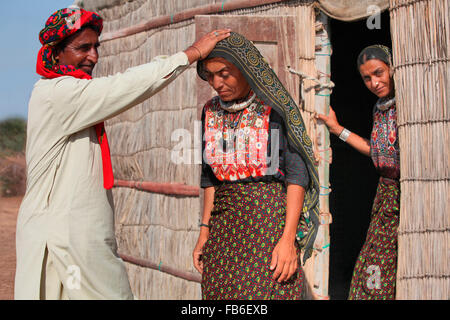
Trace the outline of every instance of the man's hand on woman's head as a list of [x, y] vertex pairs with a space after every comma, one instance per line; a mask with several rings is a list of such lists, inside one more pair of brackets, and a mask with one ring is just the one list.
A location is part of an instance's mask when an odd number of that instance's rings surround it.
[[209, 54], [214, 48], [217, 43], [218, 42], [228, 37], [230, 34], [231, 29], [221, 29], [212, 31], [205, 35], [195, 42], [189, 47], [184, 51], [188, 57], [189, 62], [190, 64], [196, 61], [206, 58]]

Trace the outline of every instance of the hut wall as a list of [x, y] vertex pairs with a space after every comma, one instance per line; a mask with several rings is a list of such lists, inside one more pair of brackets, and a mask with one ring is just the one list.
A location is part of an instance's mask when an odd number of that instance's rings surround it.
[[401, 191], [397, 285], [397, 299], [450, 299], [450, 280], [449, 241], [450, 237], [449, 148], [449, 123], [450, 117], [449, 98], [450, 16], [450, 5], [448, 1], [440, 0], [424, 0], [420, 1], [400, 0], [391, 0], [390, 4], [396, 91], [398, 106], [398, 121], [401, 156]]
[[[123, 186], [116, 186], [113, 191], [116, 211], [116, 233], [120, 253], [144, 260], [154, 266], [150, 268], [130, 263], [126, 264], [133, 293], [139, 299], [199, 299], [201, 295], [198, 275], [192, 264], [192, 254], [199, 232], [198, 225], [201, 212], [201, 198], [194, 196], [178, 196], [149, 192]], [[173, 131], [184, 128], [191, 136], [186, 139], [194, 148], [195, 122], [198, 118], [196, 102], [196, 72], [194, 64], [165, 89], [141, 104], [105, 122], [110, 142], [115, 179], [131, 181], [149, 181], [159, 183], [176, 183], [198, 187], [200, 178], [200, 167], [192, 153], [189, 164], [175, 164], [171, 159], [173, 149], [180, 142], [179, 137], [172, 138]], [[186, 48], [194, 42], [195, 32], [194, 18], [103, 42], [99, 51], [100, 57], [94, 76], [103, 76], [125, 71], [129, 67], [149, 62], [153, 58], [162, 54], [173, 54]], [[125, 1], [121, 0], [101, 1], [85, 0], [78, 3], [88, 9], [97, 11], [104, 19], [104, 33], [115, 31], [141, 23], [153, 17], [173, 14], [188, 9], [222, 1], [195, 0], [185, 1], [145, 0]], [[226, 14], [253, 15], [293, 15], [293, 8], [311, 1], [289, 1], [274, 4], [227, 12]], [[189, 281], [164, 271], [167, 266], [189, 276]], [[311, 123], [309, 113], [304, 123]]]
[[[106, 122], [110, 143], [115, 179], [131, 181], [149, 181], [159, 183], [173, 182], [194, 186], [198, 185], [199, 167], [192, 164], [175, 164], [171, 159], [171, 153], [174, 146], [171, 140], [172, 132], [183, 128], [193, 133], [193, 124], [197, 117], [195, 89], [192, 80], [196, 75], [194, 67], [190, 67], [175, 81], [157, 95], [128, 111]], [[147, 192], [125, 187], [117, 187], [113, 190], [116, 213], [116, 234], [120, 253], [150, 261], [159, 266], [165, 265], [184, 271], [196, 272], [192, 266], [191, 251], [195, 242], [200, 208], [200, 204], [197, 197], [180, 197]], [[128, 68], [148, 62], [155, 57], [162, 54], [172, 54], [187, 48], [194, 40], [192, 29], [188, 23], [180, 23], [173, 29], [168, 28], [141, 33], [127, 37], [102, 43], [96, 75], [106, 75], [124, 71]], [[181, 279], [159, 271], [126, 263], [133, 292], [138, 299], [194, 299], [199, 297], [200, 289], [197, 283]]]

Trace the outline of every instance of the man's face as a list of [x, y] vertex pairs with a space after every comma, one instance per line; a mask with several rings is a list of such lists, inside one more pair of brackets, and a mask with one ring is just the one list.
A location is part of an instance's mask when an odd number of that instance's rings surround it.
[[98, 53], [97, 49], [99, 46], [99, 37], [97, 32], [90, 28], [87, 28], [82, 31], [73, 35], [64, 49], [57, 53], [55, 57], [57, 60], [59, 65], [71, 65], [82, 70], [91, 76], [94, 68], [98, 60]]

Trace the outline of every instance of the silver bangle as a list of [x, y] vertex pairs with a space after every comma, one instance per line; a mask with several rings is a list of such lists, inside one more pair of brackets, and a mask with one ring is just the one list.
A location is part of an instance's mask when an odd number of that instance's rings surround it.
[[351, 132], [348, 130], [344, 128], [341, 133], [340, 132], [339, 139], [340, 139], [345, 142], [346, 142], [346, 141], [348, 138]]

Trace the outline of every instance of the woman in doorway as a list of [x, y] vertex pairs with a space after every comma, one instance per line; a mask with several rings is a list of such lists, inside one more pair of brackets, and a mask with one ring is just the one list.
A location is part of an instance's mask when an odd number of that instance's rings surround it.
[[232, 32], [229, 38], [218, 43], [213, 51], [197, 65], [198, 75], [214, 88], [218, 95], [204, 105], [202, 119], [203, 145], [203, 157], [201, 185], [204, 190], [204, 206], [198, 241], [193, 252], [194, 267], [202, 274], [202, 299], [301, 299], [304, 287], [304, 277], [300, 260], [300, 248], [304, 251], [303, 262], [310, 256], [318, 225], [318, 205], [319, 185], [310, 142], [299, 111], [293, 100], [255, 46], [243, 36]]
[[357, 61], [357, 67], [367, 88], [379, 98], [373, 110], [373, 127], [370, 140], [365, 139], [346, 129], [339, 124], [335, 114], [331, 107], [328, 116], [318, 114], [317, 118], [323, 121], [328, 127], [331, 132], [363, 154], [371, 157], [376, 168], [380, 175], [380, 178], [371, 214], [371, 220], [366, 239], [356, 263], [354, 270], [350, 288], [349, 299], [395, 299], [396, 268], [397, 258], [397, 233], [399, 221], [399, 205], [400, 193], [399, 182], [400, 172], [399, 149], [396, 118], [395, 96], [391, 53], [387, 47], [380, 45], [374, 45], [366, 48], [359, 54]]

